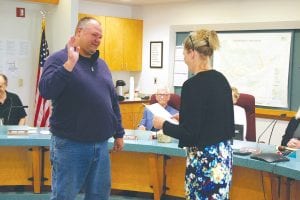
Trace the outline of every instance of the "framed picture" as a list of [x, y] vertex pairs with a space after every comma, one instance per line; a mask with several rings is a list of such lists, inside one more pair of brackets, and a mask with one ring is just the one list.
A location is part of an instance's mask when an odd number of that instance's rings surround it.
[[163, 62], [163, 42], [161, 41], [153, 41], [151, 42], [150, 43], [150, 68], [162, 68]]

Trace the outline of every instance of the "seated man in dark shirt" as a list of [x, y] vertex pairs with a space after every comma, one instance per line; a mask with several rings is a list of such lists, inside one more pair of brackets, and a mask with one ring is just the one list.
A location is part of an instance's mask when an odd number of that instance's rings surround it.
[[2, 119], [2, 123], [5, 125], [25, 125], [27, 115], [23, 107], [22, 103], [20, 99], [16, 94], [9, 92], [6, 91], [8, 82], [7, 78], [4, 74], [0, 74], [0, 119]]

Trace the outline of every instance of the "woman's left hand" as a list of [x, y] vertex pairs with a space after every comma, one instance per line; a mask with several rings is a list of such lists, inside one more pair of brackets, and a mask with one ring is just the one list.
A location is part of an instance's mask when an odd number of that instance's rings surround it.
[[165, 121], [165, 119], [161, 117], [155, 116], [153, 118], [153, 127], [157, 129], [162, 129], [163, 125], [163, 124]]

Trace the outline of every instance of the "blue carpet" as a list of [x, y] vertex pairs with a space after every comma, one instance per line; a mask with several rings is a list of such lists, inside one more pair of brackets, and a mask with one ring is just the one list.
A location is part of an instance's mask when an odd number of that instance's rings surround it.
[[[50, 193], [48, 193], [36, 194], [28, 192], [0, 192], [0, 200], [49, 200], [50, 198]], [[116, 195], [112, 195], [110, 198], [110, 200], [149, 200], [153, 198], [137, 197], [122, 196]], [[78, 200], [83, 200], [83, 195], [81, 194], [75, 199]]]

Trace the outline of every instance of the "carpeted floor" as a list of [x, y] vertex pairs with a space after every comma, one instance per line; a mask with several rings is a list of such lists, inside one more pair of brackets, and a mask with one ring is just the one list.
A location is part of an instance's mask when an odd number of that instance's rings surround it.
[[[49, 193], [45, 194], [35, 194], [27, 192], [6, 192], [1, 192], [0, 195], [0, 200], [48, 200], [50, 199], [50, 195]], [[151, 198], [132, 197], [127, 196], [112, 195], [109, 200], [148, 200], [153, 199]], [[79, 195], [76, 199], [77, 200], [83, 200], [83, 195]]]
[[[6, 192], [0, 191], [0, 200], [49, 200], [50, 198], [50, 194], [49, 192], [37, 194], [28, 191], [22, 192], [24, 191], [16, 192]], [[113, 191], [110, 200], [152, 200], [153, 198], [153, 194], [124, 191]], [[179, 198], [167, 196], [166, 197], [162, 197], [162, 199], [160, 200], [183, 200], [183, 198]], [[79, 194], [76, 200], [83, 200], [83, 194]]]

